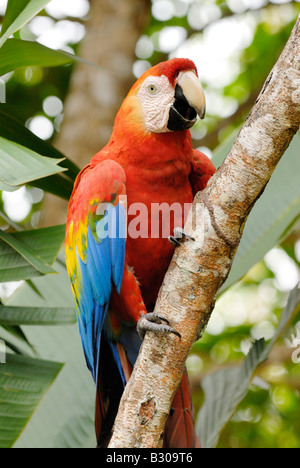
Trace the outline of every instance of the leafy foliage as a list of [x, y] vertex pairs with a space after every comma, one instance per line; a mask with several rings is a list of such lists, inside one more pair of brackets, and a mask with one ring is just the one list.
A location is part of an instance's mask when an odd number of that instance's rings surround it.
[[20, 232], [11, 234], [4, 232], [0, 232], [0, 256], [1, 260], [0, 277], [0, 281], [4, 282], [26, 280], [34, 277], [56, 273], [50, 265], [53, 264], [60, 249], [63, 243], [64, 237], [64, 226], [53, 227]]
[[292, 315], [296, 313], [299, 309], [300, 299], [300, 290], [298, 287], [291, 292], [286, 308], [283, 310], [279, 326], [274, 336], [269, 344], [265, 347], [264, 340], [255, 341], [251, 350], [242, 365], [231, 368], [223, 369], [211, 374], [204, 379], [202, 384], [206, 399], [199, 413], [197, 424], [197, 429], [201, 442], [202, 448], [212, 448], [216, 445], [220, 432], [233, 413], [238, 404], [243, 400], [247, 393], [254, 371], [262, 362], [266, 360], [278, 338], [290, 320]]
[[28, 149], [25, 149], [16, 143], [0, 138], [0, 143], [1, 147], [0, 154], [1, 158], [0, 167], [1, 174], [0, 178], [0, 182], [10, 186], [18, 188], [20, 186], [38, 179], [63, 171], [62, 167], [57, 167], [61, 160], [48, 159], [37, 154]]
[[58, 66], [70, 63], [71, 60], [70, 55], [50, 49], [40, 44], [31, 41], [27, 41], [16, 39], [9, 39], [2, 47], [0, 50], [0, 59], [1, 63], [0, 68], [0, 76], [22, 67], [31, 66], [44, 66], [48, 67], [53, 66]]
[[10, 448], [18, 437], [32, 415], [44, 394], [52, 384], [62, 367], [62, 364], [20, 356], [8, 354], [5, 366], [5, 372], [0, 372], [0, 398], [1, 402], [0, 409], [0, 425], [1, 429], [0, 436], [0, 448]]
[[[300, 211], [300, 187], [296, 178], [291, 173], [300, 173], [300, 162], [298, 156], [300, 141], [299, 135], [296, 135], [290, 146], [287, 150], [284, 157], [278, 165], [266, 189], [262, 198], [258, 200], [247, 222], [239, 248], [234, 262], [234, 266], [223, 288], [223, 291], [228, 288], [239, 280], [256, 264], [264, 257], [271, 248], [276, 246], [282, 238], [288, 234], [287, 230], [292, 229]], [[216, 153], [213, 160], [217, 167], [222, 163], [228, 153], [228, 146], [232, 146], [235, 138], [230, 138]]]
[[18, 31], [24, 26], [49, 3], [50, 0], [9, 0], [7, 6], [5, 18], [0, 38], [0, 48], [6, 42], [10, 35]]

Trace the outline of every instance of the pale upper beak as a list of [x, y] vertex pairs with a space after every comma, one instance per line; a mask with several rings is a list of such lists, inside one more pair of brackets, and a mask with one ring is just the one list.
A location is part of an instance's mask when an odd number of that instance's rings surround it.
[[205, 117], [206, 109], [206, 100], [203, 88], [196, 74], [192, 71], [185, 72], [179, 77], [178, 84], [182, 89], [184, 95], [190, 106], [194, 108], [202, 120]]

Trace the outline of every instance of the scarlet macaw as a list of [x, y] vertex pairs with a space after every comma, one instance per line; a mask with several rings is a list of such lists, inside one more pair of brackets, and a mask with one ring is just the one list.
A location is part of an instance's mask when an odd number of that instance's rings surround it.
[[[197, 121], [197, 113], [203, 119], [205, 112], [205, 96], [199, 80], [195, 64], [191, 60], [177, 58], [152, 67], [135, 83], [118, 112], [110, 141], [81, 172], [76, 180], [68, 211], [66, 234], [66, 261], [76, 305], [79, 329], [86, 360], [96, 385], [96, 431], [99, 446], [106, 446], [109, 441], [120, 398], [137, 357], [142, 340], [137, 330], [138, 323], [140, 334], [155, 328], [159, 331], [175, 332], [166, 323], [151, 315], [143, 315], [152, 312], [160, 288], [175, 248], [163, 235], [151, 237], [151, 207], [155, 204], [167, 203], [169, 207], [176, 203], [183, 207], [191, 204], [196, 193], [204, 188], [215, 171], [215, 167], [205, 155], [193, 149], [189, 130]], [[188, 379], [185, 373], [175, 398], [165, 431], [164, 444], [169, 447], [190, 447], [199, 446], [194, 430], [194, 418]], [[125, 235], [126, 228], [135, 217], [129, 212], [136, 202], [147, 208], [144, 220], [148, 236]], [[183, 224], [183, 209], [180, 215], [170, 219], [170, 231]], [[124, 199], [127, 203], [128, 217]]]

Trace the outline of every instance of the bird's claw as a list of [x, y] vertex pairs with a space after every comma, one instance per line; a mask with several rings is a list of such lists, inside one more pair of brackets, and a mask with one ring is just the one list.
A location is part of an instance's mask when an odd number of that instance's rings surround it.
[[172, 246], [176, 248], [176, 247], [181, 246], [180, 242], [173, 236], [169, 236], [168, 239]]
[[184, 229], [178, 227], [174, 229], [174, 236], [169, 236], [169, 242], [175, 247], [181, 246], [181, 242], [186, 239], [186, 240], [190, 240], [195, 241], [195, 239], [184, 231]]
[[[141, 339], [144, 339], [145, 333], [149, 331], [156, 333], [170, 333], [174, 334], [180, 338], [182, 337], [176, 330], [172, 329], [169, 325], [169, 321], [165, 318], [155, 313], [149, 313], [142, 316], [137, 325], [137, 330]], [[160, 323], [165, 321], [165, 324]]]

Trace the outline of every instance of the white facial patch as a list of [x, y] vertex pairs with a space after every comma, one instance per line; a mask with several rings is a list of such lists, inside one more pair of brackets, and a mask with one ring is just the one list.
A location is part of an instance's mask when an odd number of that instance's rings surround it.
[[169, 132], [167, 125], [168, 125], [170, 109], [175, 99], [174, 93], [174, 89], [171, 85], [168, 78], [163, 75], [161, 76], [151, 76], [146, 79], [142, 85], [138, 93], [138, 97], [141, 103], [145, 121], [145, 126], [148, 131], [155, 133], [162, 133]]

